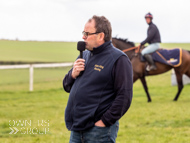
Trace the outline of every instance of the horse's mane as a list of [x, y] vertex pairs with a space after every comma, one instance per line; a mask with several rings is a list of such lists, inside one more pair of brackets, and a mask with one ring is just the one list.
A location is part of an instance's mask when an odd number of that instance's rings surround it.
[[115, 39], [126, 43], [129, 44], [134, 47], [135, 46], [134, 42], [130, 41], [128, 41], [128, 39], [121, 38], [113, 37]]

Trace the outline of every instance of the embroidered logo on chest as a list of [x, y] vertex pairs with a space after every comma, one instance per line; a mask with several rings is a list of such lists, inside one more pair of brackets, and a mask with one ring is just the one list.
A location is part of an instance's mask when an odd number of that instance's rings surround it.
[[94, 70], [96, 70], [100, 72], [103, 68], [104, 70], [104, 66], [95, 64], [94, 66]]

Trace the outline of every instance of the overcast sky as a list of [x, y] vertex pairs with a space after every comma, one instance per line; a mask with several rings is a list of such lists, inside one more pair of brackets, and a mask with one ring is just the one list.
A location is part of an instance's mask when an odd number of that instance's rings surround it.
[[0, 0], [0, 39], [14, 39], [18, 38], [19, 40], [62, 41], [77, 41], [82, 40], [82, 33], [84, 26], [88, 19], [95, 15], [103, 15], [109, 19], [112, 25], [113, 34], [111, 35], [120, 37], [127, 38], [131, 41], [136, 42], [140, 42], [146, 38], [148, 25], [146, 23], [144, 17], [147, 12], [151, 12], [154, 18], [153, 21], [160, 30], [162, 42], [190, 42], [190, 0]]

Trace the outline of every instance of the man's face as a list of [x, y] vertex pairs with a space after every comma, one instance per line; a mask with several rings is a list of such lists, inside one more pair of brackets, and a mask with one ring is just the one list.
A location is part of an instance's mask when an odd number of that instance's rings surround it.
[[148, 24], [152, 21], [151, 20], [150, 18], [146, 18], [147, 25]]
[[[86, 49], [90, 50], [91, 52], [93, 49], [94, 48], [100, 46], [98, 42], [98, 38], [99, 40], [98, 34], [94, 34], [92, 35], [88, 35], [86, 38], [83, 34], [83, 37], [82, 37], [86, 43]], [[84, 28], [84, 32], [95, 33], [97, 32], [95, 28], [95, 21], [93, 18], [91, 21], [87, 22]]]

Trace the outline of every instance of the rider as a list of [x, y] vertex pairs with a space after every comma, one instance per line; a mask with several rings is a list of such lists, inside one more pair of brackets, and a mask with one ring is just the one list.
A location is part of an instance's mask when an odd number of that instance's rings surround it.
[[147, 43], [149, 43], [149, 45], [145, 48], [143, 49], [141, 53], [143, 56], [147, 61], [149, 65], [147, 66], [146, 70], [148, 71], [152, 70], [156, 70], [158, 68], [156, 67], [151, 55], [149, 54], [152, 53], [158, 49], [159, 49], [161, 41], [160, 34], [158, 29], [156, 25], [152, 22], [153, 16], [150, 12], [146, 14], [145, 17], [147, 24], [149, 25], [147, 33], [147, 38], [137, 46], [140, 47]]

